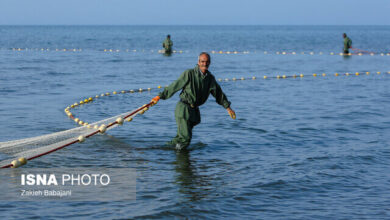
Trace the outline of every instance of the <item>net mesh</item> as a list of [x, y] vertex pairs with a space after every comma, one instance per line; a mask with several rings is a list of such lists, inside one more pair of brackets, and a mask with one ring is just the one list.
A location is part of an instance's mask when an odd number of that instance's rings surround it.
[[[92, 129], [85, 126], [75, 128], [63, 131], [40, 136], [35, 137], [16, 140], [4, 142], [0, 142], [0, 167], [9, 165], [12, 161], [21, 157], [28, 159], [32, 158], [37, 156], [51, 151], [77, 140], [80, 135], [86, 136], [94, 133], [98, 129], [94, 129], [95, 125], [99, 126], [103, 124], [107, 126], [111, 123], [115, 122], [117, 118], [122, 117], [128, 116], [127, 119], [135, 117], [140, 112], [137, 112], [130, 116], [129, 115], [137, 110], [126, 112], [118, 115], [95, 122], [91, 123]], [[115, 124], [106, 129], [109, 130], [119, 125]]]

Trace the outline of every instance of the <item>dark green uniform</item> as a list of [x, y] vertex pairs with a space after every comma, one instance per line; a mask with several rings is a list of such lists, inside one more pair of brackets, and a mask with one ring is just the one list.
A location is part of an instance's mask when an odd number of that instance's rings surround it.
[[345, 37], [344, 40], [344, 53], [349, 53], [349, 48], [350, 48], [352, 44], [352, 40], [348, 37]]
[[169, 53], [168, 54], [172, 53], [172, 49], [173, 43], [169, 38], [166, 38], [163, 43], [163, 46], [165, 50], [165, 53]]
[[230, 107], [230, 103], [212, 74], [208, 70], [206, 75], [203, 75], [197, 65], [194, 69], [189, 69], [183, 72], [179, 78], [165, 89], [159, 94], [160, 98], [164, 100], [169, 98], [174, 95], [177, 91], [182, 90], [180, 94], [180, 101], [177, 103], [175, 111], [175, 117], [178, 128], [177, 129], [177, 136], [169, 143], [173, 145], [179, 144], [183, 147], [187, 147], [190, 143], [192, 136], [192, 128], [201, 122], [200, 112], [198, 107], [206, 102], [211, 93], [215, 98], [217, 103], [226, 108]]

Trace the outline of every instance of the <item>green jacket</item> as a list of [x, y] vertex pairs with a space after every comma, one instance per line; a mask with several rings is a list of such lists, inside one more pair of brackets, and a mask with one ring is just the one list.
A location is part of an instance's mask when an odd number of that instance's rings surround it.
[[344, 40], [344, 49], [345, 51], [349, 49], [352, 45], [352, 41], [349, 37], [345, 37]]
[[208, 71], [206, 77], [201, 73], [197, 64], [195, 68], [184, 71], [176, 81], [171, 84], [166, 88], [159, 94], [160, 98], [164, 100], [169, 98], [173, 96], [177, 91], [182, 90], [180, 94], [180, 99], [185, 102], [189, 104], [197, 107], [203, 104], [207, 101], [210, 93], [215, 97], [217, 103], [221, 105], [225, 108], [230, 107], [230, 103], [219, 85], [216, 81], [214, 76]]
[[170, 51], [172, 49], [173, 43], [170, 39], [166, 38], [163, 43], [163, 47], [167, 50]]

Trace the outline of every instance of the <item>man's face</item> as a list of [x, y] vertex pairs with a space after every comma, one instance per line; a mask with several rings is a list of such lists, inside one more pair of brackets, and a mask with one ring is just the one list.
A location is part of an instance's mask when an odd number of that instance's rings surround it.
[[207, 55], [204, 54], [200, 56], [198, 61], [198, 65], [201, 71], [204, 73], [207, 71], [210, 64], [210, 61]]

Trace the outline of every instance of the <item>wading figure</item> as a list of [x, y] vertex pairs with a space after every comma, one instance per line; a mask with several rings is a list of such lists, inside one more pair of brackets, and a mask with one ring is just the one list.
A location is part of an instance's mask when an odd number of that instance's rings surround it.
[[172, 49], [173, 43], [171, 39], [170, 40], [170, 35], [167, 35], [167, 37], [164, 41], [162, 45], [164, 49], [164, 53], [169, 55], [170, 54], [172, 53]]
[[198, 63], [195, 68], [184, 71], [177, 80], [164, 89], [159, 95], [152, 99], [152, 102], [156, 104], [160, 98], [164, 100], [173, 96], [177, 91], [182, 90], [180, 94], [180, 101], [177, 103], [175, 111], [175, 117], [177, 125], [177, 135], [172, 141], [168, 142], [169, 145], [173, 145], [179, 150], [186, 147], [190, 144], [192, 136], [192, 128], [201, 122], [199, 107], [206, 102], [210, 93], [214, 96], [218, 104], [223, 106], [228, 112], [231, 118], [235, 119], [236, 117], [235, 112], [230, 107], [230, 103], [212, 74], [208, 70], [210, 63], [210, 54], [203, 52], [198, 56]]
[[344, 54], [349, 54], [349, 48], [352, 48], [352, 40], [348, 37], [347, 37], [346, 33], [343, 33], [344, 43], [344, 50], [343, 48]]

